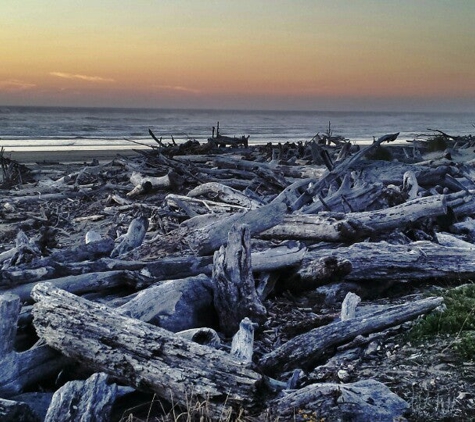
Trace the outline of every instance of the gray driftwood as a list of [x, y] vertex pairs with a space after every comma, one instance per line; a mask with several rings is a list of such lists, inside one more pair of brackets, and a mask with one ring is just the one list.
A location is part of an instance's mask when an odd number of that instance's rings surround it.
[[264, 322], [266, 310], [259, 298], [252, 272], [250, 246], [250, 235], [249, 228], [245, 225], [233, 227], [229, 233], [227, 247], [222, 246], [214, 255], [213, 273], [212, 277], [214, 288], [214, 304], [218, 315], [221, 331], [227, 335], [233, 335], [239, 328], [241, 320], [246, 317], [256, 323]]
[[300, 367], [309, 368], [321, 359], [336, 347], [353, 340], [357, 335], [367, 335], [371, 333], [378, 332], [390, 327], [415, 318], [420, 315], [428, 313], [437, 307], [443, 302], [443, 298], [428, 298], [405, 304], [392, 306], [372, 314], [341, 321], [314, 329], [304, 334], [295, 337], [280, 347], [262, 356], [258, 365], [267, 373], [272, 373], [280, 371], [285, 371]]
[[78, 421], [85, 422], [109, 422], [112, 406], [116, 398], [117, 388], [116, 384], [110, 384], [107, 382], [108, 376], [103, 373], [95, 373], [85, 381], [71, 381], [67, 383], [55, 392], [45, 418], [45, 422], [74, 422]]
[[34, 307], [34, 325], [39, 336], [52, 347], [95, 370], [112, 375], [121, 382], [139, 389], [152, 390], [160, 397], [186, 407], [194, 399], [206, 401], [212, 414], [220, 414], [224, 408], [248, 408], [256, 403], [256, 394], [262, 377], [255, 372], [242, 366], [232, 357], [225, 352], [191, 342], [165, 330], [132, 318], [128, 318], [106, 306], [93, 303], [56, 288], [49, 283], [41, 283], [34, 288], [32, 295], [37, 302]]

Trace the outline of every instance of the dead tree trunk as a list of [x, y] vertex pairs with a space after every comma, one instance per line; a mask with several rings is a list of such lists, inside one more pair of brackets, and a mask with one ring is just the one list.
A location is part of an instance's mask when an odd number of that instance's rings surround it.
[[240, 322], [246, 317], [256, 323], [262, 322], [266, 314], [266, 309], [262, 304], [257, 293], [254, 279], [252, 274], [250, 244], [250, 234], [249, 229], [246, 225], [238, 227], [234, 226], [229, 233], [227, 247], [222, 246], [215, 252], [212, 278], [214, 283], [214, 304], [218, 315], [221, 331], [227, 335], [234, 335], [239, 329]]
[[309, 368], [338, 346], [347, 343], [359, 335], [367, 335], [397, 325], [433, 310], [443, 302], [443, 298], [429, 298], [410, 303], [392, 306], [373, 314], [334, 323], [314, 329], [306, 333], [293, 338], [282, 346], [263, 356], [260, 360], [259, 365], [265, 372], [270, 374], [281, 371], [287, 371], [299, 367]]
[[261, 381], [261, 376], [255, 372], [244, 367], [225, 352], [191, 342], [167, 331], [135, 319], [125, 317], [109, 307], [91, 302], [54, 287], [49, 283], [41, 283], [34, 288], [32, 295], [37, 302], [33, 308], [34, 325], [40, 338], [44, 339], [51, 347], [97, 371], [108, 373], [120, 381], [135, 388], [154, 391], [158, 396], [183, 406], [189, 404], [191, 400], [206, 401], [211, 413], [215, 415], [219, 414], [226, 408], [250, 408], [256, 404], [256, 394]]

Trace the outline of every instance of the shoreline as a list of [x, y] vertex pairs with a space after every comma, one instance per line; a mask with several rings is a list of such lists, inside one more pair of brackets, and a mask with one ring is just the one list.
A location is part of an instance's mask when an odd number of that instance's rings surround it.
[[111, 161], [119, 156], [135, 156], [140, 154], [137, 152], [130, 148], [131, 149], [92, 149], [50, 150], [22, 150], [4, 151], [4, 157], [9, 158], [23, 164], [63, 164], [79, 162], [80, 163], [90, 162], [94, 159], [101, 161]]

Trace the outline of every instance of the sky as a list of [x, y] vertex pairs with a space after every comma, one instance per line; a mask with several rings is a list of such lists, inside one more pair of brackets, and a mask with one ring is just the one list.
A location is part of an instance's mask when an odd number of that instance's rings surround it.
[[1, 0], [0, 5], [0, 105], [93, 106], [178, 108], [401, 111], [475, 111], [475, 0], [145, 0]]

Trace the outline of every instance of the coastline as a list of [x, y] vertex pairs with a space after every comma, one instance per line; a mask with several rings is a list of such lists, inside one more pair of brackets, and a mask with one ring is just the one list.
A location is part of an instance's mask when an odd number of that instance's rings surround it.
[[[135, 156], [139, 154], [131, 148], [125, 149], [89, 149], [84, 149], [39, 150], [39, 149], [32, 150], [26, 149], [8, 150], [4, 151], [4, 157], [9, 158], [23, 164], [54, 164], [79, 163], [91, 162], [94, 159], [101, 161], [111, 161], [118, 156]], [[141, 149], [140, 147], [135, 149]]]

